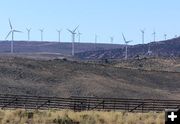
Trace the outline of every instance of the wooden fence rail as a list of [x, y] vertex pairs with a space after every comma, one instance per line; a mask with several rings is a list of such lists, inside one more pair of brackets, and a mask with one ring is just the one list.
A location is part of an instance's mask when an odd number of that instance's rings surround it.
[[75, 111], [92, 110], [100, 110], [115, 111], [120, 110], [132, 112], [140, 112], [159, 111], [163, 111], [166, 109], [176, 109], [180, 108], [180, 100], [168, 100], [148, 99], [134, 99], [114, 98], [106, 98], [86, 97], [72, 97], [68, 98], [52, 97], [32, 96], [20, 95], [0, 94], [0, 107], [1, 109], [12, 108], [35, 109], [71, 109]]

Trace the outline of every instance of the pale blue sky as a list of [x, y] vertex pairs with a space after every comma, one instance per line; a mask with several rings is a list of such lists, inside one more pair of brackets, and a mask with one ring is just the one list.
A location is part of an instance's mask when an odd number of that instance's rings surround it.
[[58, 41], [58, 35], [56, 29], [63, 28], [62, 37], [62, 41], [68, 42], [71, 41], [71, 37], [69, 33], [66, 29], [69, 28], [71, 29], [80, 24], [79, 30], [83, 33], [81, 40], [83, 42], [94, 42], [94, 36], [96, 32], [98, 36], [98, 42], [110, 43], [110, 36], [114, 36], [114, 43], [120, 44], [124, 43], [121, 34], [123, 31], [127, 39], [134, 41], [133, 44], [141, 43], [141, 34], [140, 29], [146, 28], [145, 34], [146, 36], [145, 41], [146, 43], [152, 41], [153, 38], [152, 33], [155, 29], [157, 33], [157, 39], [160, 40], [164, 39], [164, 33], [167, 33], [169, 39], [175, 36], [180, 34], [180, 6], [179, 8], [180, 2], [179, 0], [125, 0], [1, 0], [0, 5], [0, 39], [3, 40], [6, 36], [9, 30], [8, 18], [11, 18], [12, 23], [15, 28], [24, 32], [23, 34], [15, 34], [15, 40], [26, 40], [27, 36], [26, 27], [32, 27], [31, 40], [40, 40], [40, 32], [37, 30], [40, 28], [44, 28], [44, 40], [54, 41]]

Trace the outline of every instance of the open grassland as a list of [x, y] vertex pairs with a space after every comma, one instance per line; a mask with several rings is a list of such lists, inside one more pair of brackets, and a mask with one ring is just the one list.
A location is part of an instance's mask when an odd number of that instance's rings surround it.
[[[36, 111], [16, 110], [1, 110], [0, 113], [0, 124], [164, 124], [164, 113], [155, 113], [151, 112], [147, 113], [137, 113], [117, 112], [111, 112], [95, 111], [91, 111], [75, 112], [68, 110], [57, 111], [53, 110], [40, 111]], [[33, 113], [33, 117], [32, 115], [31, 113]]]
[[[114, 65], [108, 64], [86, 63], [87, 62], [64, 60], [59, 59], [51, 60], [40, 60], [23, 58], [15, 57], [0, 57], [0, 93], [7, 94], [29, 95], [38, 96], [50, 96], [65, 97], [67, 98], [73, 96], [90, 96], [102, 98], [105, 97], [114, 98], [135, 98], [142, 99], [146, 98], [155, 99], [180, 99], [180, 73], [178, 72], [149, 70], [145, 70], [137, 68], [138, 64], [147, 63], [144, 65], [148, 65], [148, 60], [143, 60], [139, 62], [135, 60], [130, 61], [127, 65], [120, 62]], [[162, 60], [165, 64], [161, 67], [165, 67], [165, 65], [170, 65], [169, 62], [165, 62]], [[153, 66], [154, 61], [152, 60], [149, 65], [149, 67]], [[179, 66], [178, 67], [179, 62], [175, 62], [177, 63], [175, 68], [178, 70]]]

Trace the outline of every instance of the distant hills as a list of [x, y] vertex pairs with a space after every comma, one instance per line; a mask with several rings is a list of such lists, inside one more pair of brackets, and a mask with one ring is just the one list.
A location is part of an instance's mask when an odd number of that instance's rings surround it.
[[[108, 44], [96, 43], [98, 44], [90, 43], [75, 43], [75, 57], [79, 59], [87, 60], [108, 59], [120, 59], [124, 58], [125, 54], [125, 45], [115, 44]], [[141, 56], [148, 56], [148, 50], [152, 51], [151, 52], [150, 56], [167, 57], [180, 57], [180, 37], [172, 39], [169, 40], [156, 42], [152, 42], [147, 44], [129, 45], [128, 48], [128, 58], [133, 58]], [[67, 56], [71, 55], [71, 43], [64, 42], [58, 43], [60, 42], [51, 42], [43, 41], [45, 42], [35, 41], [14, 41], [14, 49], [15, 53], [50, 53], [54, 53], [58, 53], [61, 55]], [[9, 53], [10, 51], [10, 41], [0, 41], [0, 53]]]
[[[150, 56], [169, 57], [180, 57], [180, 37], [178, 38], [171, 39], [169, 40], [156, 42], [152, 42], [147, 44], [141, 44], [132, 46], [128, 46], [128, 57], [130, 58], [134, 58], [138, 56], [148, 56], [148, 51], [149, 49], [152, 53], [151, 52]], [[105, 50], [89, 51], [78, 53], [77, 52], [76, 57], [83, 59], [110, 59], [108, 58], [116, 59], [120, 59], [124, 58], [125, 54], [125, 47], [120, 48]]]
[[[70, 55], [71, 53], [72, 43], [64, 42], [58, 43], [60, 42], [54, 42], [42, 41], [44, 42], [36, 41], [14, 41], [14, 52], [17, 53], [32, 53], [39, 52], [54, 53], [58, 53]], [[92, 43], [75, 43], [75, 53], [83, 52], [87, 51], [104, 50], [120, 48], [124, 45], [112, 44], [103, 44], [97, 43], [96, 45]], [[10, 51], [10, 41], [0, 41], [0, 53], [9, 53]]]

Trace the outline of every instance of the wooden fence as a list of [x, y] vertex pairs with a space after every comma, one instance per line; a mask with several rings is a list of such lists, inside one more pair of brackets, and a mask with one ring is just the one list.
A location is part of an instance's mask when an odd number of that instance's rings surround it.
[[32, 96], [20, 95], [0, 94], [0, 108], [3, 109], [12, 108], [33, 109], [71, 109], [75, 111], [92, 110], [96, 110], [115, 111], [119, 111], [119, 110], [131, 112], [145, 112], [154, 111], [158, 112], [159, 111], [163, 111], [166, 109], [176, 109], [180, 108], [180, 100], [168, 100], [148, 99], [134, 99], [114, 98], [105, 98], [85, 97], [72, 97], [68, 98], [52, 97]]

